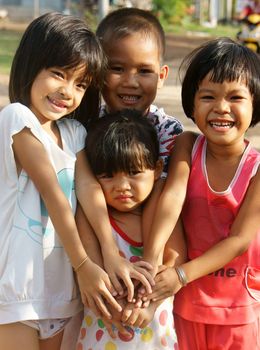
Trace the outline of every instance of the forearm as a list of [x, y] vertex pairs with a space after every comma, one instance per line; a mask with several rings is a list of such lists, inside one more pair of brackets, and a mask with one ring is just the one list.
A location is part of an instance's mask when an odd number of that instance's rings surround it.
[[86, 252], [92, 261], [98, 265], [103, 268], [103, 261], [99, 242], [82, 209], [80, 205], [81, 204], [78, 204], [75, 219], [76, 217], [76, 222], [79, 233], [80, 238]]
[[170, 267], [171, 266], [177, 266], [182, 264], [186, 262], [187, 260], [187, 252], [186, 243], [184, 235], [184, 229], [183, 227], [181, 218], [180, 217], [172, 233], [165, 246], [163, 258], [163, 264]]
[[168, 192], [164, 194], [163, 193], [158, 203], [157, 208], [154, 219], [151, 232], [147, 241], [144, 247], [144, 259], [152, 262], [157, 261], [160, 254], [163, 250], [165, 245], [169, 238], [177, 222], [182, 206], [184, 198], [178, 198], [173, 194]]
[[86, 257], [86, 253], [79, 236], [71, 206], [61, 190], [59, 185], [55, 186], [53, 183], [52, 187], [52, 191], [47, 191], [47, 193], [42, 192], [41, 195], [43, 200], [45, 204], [55, 229], [58, 234], [64, 248], [67, 253], [73, 267], [76, 268]]
[[191, 282], [199, 278], [207, 275], [216, 271], [220, 269], [227, 264], [232, 260], [237, 257], [243, 254], [246, 250], [248, 248], [249, 242], [238, 236], [229, 236], [229, 237], [221, 241], [197, 258], [193, 259], [188, 262], [181, 265], [185, 273], [187, 278], [187, 282]]
[[163, 188], [165, 181], [164, 179], [158, 179], [155, 183], [152, 192], [149, 197], [146, 201], [143, 209], [142, 216], [142, 238], [144, 246], [145, 246], [148, 240], [152, 225], [152, 218], [154, 217], [156, 210], [157, 204]]
[[108, 246], [111, 247], [111, 250], [116, 250], [116, 244], [113, 237], [110, 223], [108, 213], [107, 207], [104, 195], [101, 187], [96, 178], [92, 172], [89, 165], [84, 151], [82, 151], [77, 154], [76, 171], [75, 177], [76, 181], [76, 192], [78, 200], [85, 214], [99, 241], [102, 251], [106, 252], [105, 251]]

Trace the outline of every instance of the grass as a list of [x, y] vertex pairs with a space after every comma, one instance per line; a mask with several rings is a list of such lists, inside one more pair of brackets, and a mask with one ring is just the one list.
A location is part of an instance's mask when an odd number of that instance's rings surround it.
[[[184, 19], [182, 25], [171, 25], [165, 24], [164, 27], [166, 32], [170, 32], [178, 35], [182, 35], [188, 32], [200, 32], [206, 33], [215, 37], [220, 36], [228, 36], [234, 39], [239, 28], [237, 26], [227, 25], [219, 25], [215, 28], [209, 28], [200, 26], [192, 22], [188, 19]], [[22, 32], [7, 30], [0, 30], [0, 74], [9, 74], [12, 60], [20, 39], [22, 35]]]
[[163, 24], [165, 31], [168, 32], [182, 35], [188, 32], [195, 32], [208, 34], [209, 36], [216, 37], [226, 36], [232, 38], [236, 38], [236, 34], [239, 30], [239, 26], [236, 24], [218, 24], [218, 26], [214, 28], [212, 28], [205, 26], [200, 25], [192, 21], [191, 21], [188, 17], [183, 19], [182, 23], [178, 25], [176, 24]]
[[11, 63], [15, 52], [21, 37], [22, 33], [20, 32], [5, 30], [0, 30], [0, 73], [3, 74], [9, 74], [10, 72]]

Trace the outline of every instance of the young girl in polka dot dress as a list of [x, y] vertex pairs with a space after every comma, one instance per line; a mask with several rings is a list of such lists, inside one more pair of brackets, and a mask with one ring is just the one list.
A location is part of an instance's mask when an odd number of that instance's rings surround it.
[[[147, 119], [141, 117], [137, 111], [124, 110], [115, 114], [110, 114], [98, 120], [88, 133], [86, 143], [87, 156], [91, 167], [103, 190], [108, 208], [112, 230], [121, 255], [133, 262], [140, 260], [142, 253], [142, 240], [141, 227], [142, 205], [152, 191], [155, 181], [160, 177], [163, 162], [159, 158], [159, 149], [156, 131]], [[161, 349], [177, 349], [177, 343], [172, 314], [172, 298], [165, 299], [162, 303], [151, 302], [148, 307], [141, 308], [121, 297], [118, 301], [123, 308], [122, 314], [113, 312], [113, 319], [110, 323], [110, 331], [108, 325], [108, 320], [98, 318], [90, 309], [86, 307], [76, 350], [123, 350], [144, 349], [148, 350]], [[86, 225], [84, 217], [78, 218], [79, 231], [83, 238]], [[181, 230], [173, 236], [179, 251], [182, 246]], [[180, 262], [181, 253], [176, 260], [177, 251], [165, 263], [172, 265]], [[97, 249], [88, 247], [93, 253]], [[95, 260], [94, 256], [89, 252], [91, 258]], [[169, 256], [165, 251], [164, 257]]]

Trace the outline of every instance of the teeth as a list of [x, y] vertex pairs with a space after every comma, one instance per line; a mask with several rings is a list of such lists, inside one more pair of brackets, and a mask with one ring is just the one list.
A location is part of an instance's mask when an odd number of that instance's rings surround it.
[[52, 103], [58, 107], [62, 108], [66, 107], [64, 104], [54, 99], [49, 98], [49, 99]]
[[127, 95], [129, 96], [124, 95], [120, 95], [120, 99], [121, 98], [126, 101], [134, 101], [138, 100], [138, 97], [136, 96], [131, 96]]
[[228, 128], [232, 127], [234, 123], [232, 122], [211, 122], [210, 124], [214, 127], [219, 127]]

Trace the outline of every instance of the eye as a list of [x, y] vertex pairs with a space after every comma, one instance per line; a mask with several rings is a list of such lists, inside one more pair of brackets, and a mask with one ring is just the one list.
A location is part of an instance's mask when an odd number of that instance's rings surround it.
[[116, 72], [118, 73], [123, 72], [123, 67], [122, 67], [118, 65], [110, 65], [109, 68], [111, 71]]
[[63, 79], [64, 77], [64, 73], [61, 71], [56, 69], [52, 69], [51, 71], [54, 75]]
[[129, 174], [131, 176], [135, 176], [143, 172], [140, 170], [132, 170], [134, 171], [130, 171]]
[[77, 84], [77, 88], [78, 87], [81, 89], [86, 90], [88, 88], [89, 84], [86, 82], [81, 82]]
[[101, 179], [108, 179], [113, 177], [113, 175], [112, 174], [108, 174], [104, 173], [96, 176], [98, 177], [96, 178]]
[[215, 98], [213, 96], [209, 95], [203, 95], [199, 98], [202, 100], [212, 100]]
[[141, 68], [140, 71], [141, 74], [150, 74], [155, 72], [151, 69], [149, 68]]
[[231, 96], [231, 100], [240, 100], [244, 99], [244, 97], [240, 95], [233, 95], [235, 96]]

